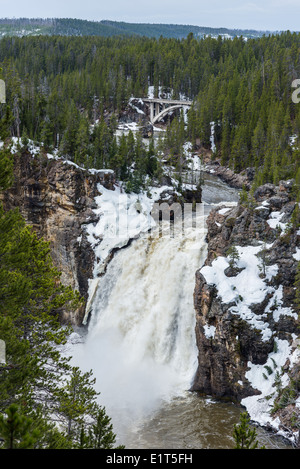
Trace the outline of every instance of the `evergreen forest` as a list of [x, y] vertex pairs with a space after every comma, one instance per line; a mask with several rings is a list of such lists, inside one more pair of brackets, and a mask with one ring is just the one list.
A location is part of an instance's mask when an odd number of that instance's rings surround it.
[[242, 37], [231, 39], [213, 38], [197, 39], [191, 32], [186, 39], [133, 37], [67, 37], [63, 36], [5, 37], [0, 42], [1, 76], [7, 86], [7, 103], [1, 106], [0, 137], [4, 139], [12, 136], [28, 138], [43, 143], [47, 149], [57, 148], [61, 154], [86, 167], [112, 168], [126, 181], [132, 163], [136, 158], [140, 177], [154, 173], [158, 165], [139, 144], [133, 150], [131, 143], [125, 142], [128, 147], [119, 151], [114, 135], [118, 117], [125, 108], [130, 97], [142, 98], [147, 96], [149, 84], [153, 86], [156, 96], [159, 88], [171, 90], [173, 99], [183, 95], [194, 102], [188, 114], [188, 122], [180, 133], [180, 116], [170, 124], [167, 146], [177, 153], [185, 140], [209, 148], [213, 122], [216, 149], [213, 156], [221, 158], [221, 162], [238, 172], [250, 167], [256, 169], [256, 183], [275, 182], [293, 177], [299, 182], [299, 148], [300, 108], [293, 83], [300, 75], [299, 51], [300, 34], [286, 32], [281, 34], [246, 40]]

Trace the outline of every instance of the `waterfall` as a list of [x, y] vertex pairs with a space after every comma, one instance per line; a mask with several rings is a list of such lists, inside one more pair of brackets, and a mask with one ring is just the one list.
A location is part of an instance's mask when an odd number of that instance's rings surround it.
[[168, 225], [164, 231], [158, 229], [142, 235], [127, 247], [118, 251], [108, 265], [106, 272], [98, 281], [93, 301], [93, 311], [87, 336], [83, 344], [75, 349], [76, 361], [84, 369], [93, 369], [97, 390], [101, 393], [99, 401], [106, 409], [112, 420], [116, 434], [121, 435], [157, 409], [162, 401], [167, 400], [189, 389], [197, 366], [197, 351], [195, 339], [195, 313], [193, 303], [193, 294], [195, 282], [195, 272], [203, 263], [206, 256], [206, 248], [205, 237], [206, 231], [204, 214], [197, 214], [196, 226], [191, 226], [183, 231], [175, 223], [174, 232], [170, 232]]

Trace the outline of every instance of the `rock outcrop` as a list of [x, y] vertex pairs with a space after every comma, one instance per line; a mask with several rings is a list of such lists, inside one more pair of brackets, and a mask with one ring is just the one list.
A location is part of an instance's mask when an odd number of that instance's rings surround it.
[[235, 173], [231, 168], [225, 167], [220, 164], [219, 160], [211, 160], [211, 158], [204, 158], [205, 165], [204, 167], [204, 171], [208, 172], [217, 176], [224, 182], [234, 188], [241, 189], [244, 187], [249, 190], [253, 181], [255, 172], [253, 168], [248, 168], [239, 173]]
[[[277, 404], [282, 395], [278, 390], [278, 383], [270, 386], [272, 398], [267, 406], [272, 407], [273, 417], [278, 415], [282, 427], [290, 428], [290, 433], [297, 432], [300, 420], [300, 407], [296, 404], [300, 394], [299, 320], [295, 306], [295, 291], [294, 284], [297, 265], [300, 258], [300, 229], [290, 221], [296, 205], [290, 190], [291, 185], [289, 181], [280, 183], [278, 187], [270, 183], [255, 190], [253, 199], [233, 208], [219, 207], [211, 211], [207, 220], [207, 233], [208, 253], [205, 265], [196, 274], [196, 282], [194, 294], [194, 303], [196, 311], [196, 335], [199, 352], [198, 357], [198, 369], [191, 389], [204, 394], [243, 403], [252, 396], [258, 396], [266, 400], [271, 396], [266, 396], [254, 380], [250, 378], [249, 371], [255, 369], [262, 371], [267, 384], [269, 379], [268, 373], [278, 374], [282, 382], [292, 383], [293, 399], [285, 406]], [[275, 362], [280, 355], [274, 352], [278, 344], [285, 344], [289, 352], [282, 366], [275, 370]], [[292, 407], [289, 415], [294, 417], [283, 425], [283, 413], [287, 411], [288, 404]], [[257, 291], [252, 291], [252, 283], [257, 282]]]
[[[87, 300], [88, 288], [88, 280], [93, 277], [94, 257], [94, 252], [87, 238], [86, 225], [98, 221], [93, 209], [96, 208], [94, 199], [98, 194], [98, 183], [110, 189], [114, 189], [114, 173], [107, 171], [88, 171], [62, 159], [49, 158], [49, 155], [41, 153], [37, 156], [33, 156], [29, 151], [25, 150], [15, 155], [15, 162], [14, 171], [15, 181], [13, 185], [3, 196], [3, 202], [6, 209], [18, 207], [26, 222], [32, 226], [40, 236], [50, 243], [52, 257], [54, 264], [61, 273], [61, 280], [63, 284], [70, 285], [75, 289]], [[77, 311], [73, 316], [62, 319], [73, 324], [80, 324], [85, 311]]]

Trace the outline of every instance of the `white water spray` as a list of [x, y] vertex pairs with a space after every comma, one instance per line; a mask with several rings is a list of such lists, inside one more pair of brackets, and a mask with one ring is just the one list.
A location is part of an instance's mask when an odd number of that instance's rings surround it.
[[101, 392], [100, 403], [105, 406], [108, 414], [112, 419], [114, 429], [122, 441], [123, 434], [159, 407], [160, 403], [173, 397], [189, 389], [197, 366], [197, 351], [195, 339], [195, 314], [193, 302], [193, 294], [195, 283], [195, 272], [203, 263], [206, 256], [206, 244], [204, 239], [206, 233], [204, 216], [200, 215], [195, 227], [191, 227], [183, 233], [174, 231], [174, 236], [160, 235], [158, 231], [134, 240], [130, 246], [118, 252], [109, 264], [105, 275], [100, 278], [93, 304], [93, 312], [86, 341], [80, 348], [76, 348], [76, 360], [84, 369], [93, 369], [97, 382], [97, 390]]

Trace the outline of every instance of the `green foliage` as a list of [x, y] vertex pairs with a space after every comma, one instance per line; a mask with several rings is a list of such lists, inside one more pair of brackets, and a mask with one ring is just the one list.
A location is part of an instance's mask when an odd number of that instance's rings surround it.
[[297, 203], [296, 201], [295, 207], [292, 214], [291, 221], [291, 226], [292, 230], [298, 230], [300, 226], [300, 211], [299, 202], [299, 198], [297, 198]]
[[294, 405], [296, 401], [299, 394], [300, 388], [300, 379], [291, 379], [289, 385], [283, 388], [281, 381], [277, 383], [277, 391], [278, 395], [274, 402], [273, 409], [272, 407], [271, 414], [276, 413], [279, 409], [283, 409], [289, 405]]
[[249, 197], [248, 192], [245, 187], [244, 185], [242, 189], [242, 190], [239, 195], [239, 198], [240, 204], [246, 207], [248, 206], [249, 201]]
[[230, 267], [234, 267], [236, 263], [240, 258], [237, 248], [235, 246], [231, 246], [227, 249], [226, 254], [226, 255], [229, 259], [229, 263]]
[[[182, 152], [182, 141], [187, 138], [195, 145], [199, 138], [204, 147], [210, 148], [211, 122], [215, 122], [215, 135], [216, 155], [220, 156], [222, 165], [230, 165], [236, 172], [251, 167], [256, 168], [255, 185], [296, 177], [295, 191], [299, 184], [299, 149], [296, 143], [291, 145], [290, 136], [300, 134], [300, 109], [291, 99], [291, 84], [295, 76], [300, 76], [299, 48], [300, 34], [288, 32], [246, 40], [236, 37], [231, 41], [211, 38], [197, 39], [191, 34], [186, 39], [134, 37], [126, 36], [127, 28], [122, 23], [123, 37], [101, 37], [94, 35], [79, 37], [56, 36], [50, 37], [4, 37], [0, 44], [0, 60], [7, 89], [7, 104], [0, 109], [0, 135], [3, 139], [9, 136], [22, 136], [25, 131], [32, 140], [43, 141], [46, 148], [58, 148], [61, 152], [80, 165], [115, 169], [128, 181], [131, 157], [122, 147], [117, 150], [113, 135], [114, 125], [108, 115], [115, 115], [124, 110], [130, 96], [145, 97], [150, 83], [158, 93], [158, 85], [172, 91], [175, 97], [183, 94], [193, 100], [186, 128], [181, 118], [173, 120], [166, 135], [166, 148], [169, 155], [178, 157]], [[152, 163], [142, 158], [138, 164], [143, 176], [153, 171]], [[97, 118], [100, 128], [90, 131]], [[97, 28], [96, 23], [87, 27]], [[174, 164], [182, 164], [178, 158]]]
[[260, 263], [258, 266], [258, 267], [261, 271], [263, 276], [265, 277], [266, 275], [266, 269], [268, 261], [268, 251], [266, 243], [264, 242], [261, 250], [257, 255], [260, 261]]
[[39, 239], [31, 227], [26, 226], [18, 210], [5, 212], [0, 206], [0, 255], [1, 259], [0, 272], [0, 336], [6, 343], [7, 359], [12, 365], [8, 373], [2, 375], [0, 385], [1, 407], [6, 407], [17, 398], [19, 402], [26, 396], [26, 402], [30, 403], [32, 399], [33, 387], [40, 386], [46, 374], [44, 365], [51, 357], [54, 362], [57, 358], [54, 346], [65, 342], [69, 331], [60, 327], [59, 315], [61, 309], [76, 309], [80, 303], [79, 295], [68, 287], [64, 287], [60, 281], [60, 273], [53, 267], [48, 244], [43, 239]]
[[235, 449], [257, 449], [258, 443], [256, 438], [257, 434], [256, 430], [251, 428], [249, 424], [250, 420], [246, 412], [240, 414], [240, 423], [234, 426], [233, 436], [235, 441]]
[[13, 404], [6, 410], [6, 416], [0, 415], [0, 434], [2, 441], [1, 447], [4, 449], [30, 449], [34, 448], [37, 441], [41, 436], [40, 432], [35, 428], [34, 428], [32, 419], [20, 414], [17, 405]]
[[[86, 431], [82, 425], [80, 434], [80, 438], [78, 444], [78, 449], [112, 449], [114, 446], [116, 440], [116, 436], [113, 432], [113, 428], [110, 417], [108, 417], [106, 413], [105, 408], [99, 408], [99, 409], [94, 418], [94, 421]], [[125, 447], [121, 446], [117, 449], [122, 449]]]
[[12, 184], [13, 180], [13, 157], [9, 149], [5, 149], [1, 151], [0, 164], [0, 191], [2, 191], [6, 189]]
[[76, 438], [80, 433], [80, 431], [85, 422], [87, 416], [93, 415], [96, 411], [97, 405], [96, 400], [97, 394], [93, 387], [95, 383], [95, 379], [91, 380], [92, 372], [84, 373], [83, 375], [78, 367], [73, 367], [69, 378], [63, 389], [57, 389], [59, 406], [55, 411], [66, 424], [68, 438]]
[[270, 376], [273, 372], [273, 369], [271, 367], [267, 365], [264, 366], [264, 367], [267, 371]]

